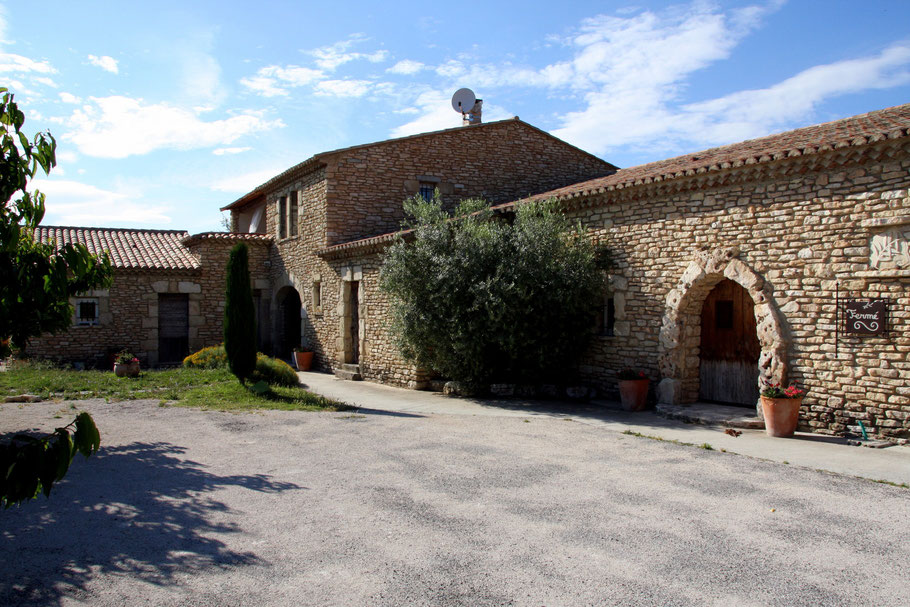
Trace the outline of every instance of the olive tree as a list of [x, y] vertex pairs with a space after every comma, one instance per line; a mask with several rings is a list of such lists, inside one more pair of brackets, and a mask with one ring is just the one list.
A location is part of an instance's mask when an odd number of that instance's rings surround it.
[[392, 301], [393, 329], [401, 353], [422, 368], [437, 372], [445, 377], [475, 385], [497, 382], [535, 382], [559, 376], [577, 360], [592, 334], [593, 316], [602, 299], [603, 271], [607, 263], [606, 250], [595, 245], [580, 228], [565, 217], [555, 200], [521, 203], [512, 216], [492, 212], [482, 200], [463, 201], [452, 217], [443, 210], [438, 195], [429, 202], [417, 197], [405, 201], [406, 226], [413, 230], [387, 250], [381, 274], [381, 287]]

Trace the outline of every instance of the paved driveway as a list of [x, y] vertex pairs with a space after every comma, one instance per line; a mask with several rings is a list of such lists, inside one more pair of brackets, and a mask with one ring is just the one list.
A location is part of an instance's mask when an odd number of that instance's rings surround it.
[[[87, 403], [103, 432], [103, 451], [89, 461], [79, 459], [53, 496], [0, 513], [0, 604], [189, 605], [829, 605], [907, 604], [910, 573], [909, 490], [749, 458], [628, 436], [557, 418], [282, 412], [228, 414], [158, 407], [156, 401], [105, 404]], [[51, 417], [61, 404], [44, 403], [0, 408], [0, 431], [59, 423]]]

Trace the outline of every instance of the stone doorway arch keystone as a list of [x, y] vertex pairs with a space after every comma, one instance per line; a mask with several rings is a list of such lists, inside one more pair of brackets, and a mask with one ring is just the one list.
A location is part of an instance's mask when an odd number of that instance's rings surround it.
[[696, 402], [699, 392], [699, 352], [701, 329], [701, 310], [705, 298], [718, 283], [726, 278], [742, 286], [753, 299], [757, 335], [761, 349], [758, 365], [759, 380], [784, 384], [787, 372], [787, 346], [781, 326], [779, 313], [773, 305], [770, 290], [763, 278], [737, 257], [740, 252], [734, 246], [699, 252], [686, 269], [675, 287], [667, 295], [659, 338], [659, 368], [663, 378], [658, 387], [658, 402], [665, 404], [679, 404]]

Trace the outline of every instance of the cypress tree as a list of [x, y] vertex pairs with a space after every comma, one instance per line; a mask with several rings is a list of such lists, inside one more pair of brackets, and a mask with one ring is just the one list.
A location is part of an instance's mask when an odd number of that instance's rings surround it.
[[242, 383], [253, 374], [256, 363], [255, 327], [254, 309], [248, 264], [248, 246], [240, 242], [232, 249], [227, 266], [226, 297], [224, 316], [224, 342], [230, 370]]

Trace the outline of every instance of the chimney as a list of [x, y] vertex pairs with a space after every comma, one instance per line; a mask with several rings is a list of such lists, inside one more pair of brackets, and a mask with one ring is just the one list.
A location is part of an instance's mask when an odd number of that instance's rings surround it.
[[469, 112], [462, 114], [463, 118], [463, 126], [482, 124], [482, 99], [477, 99]]

